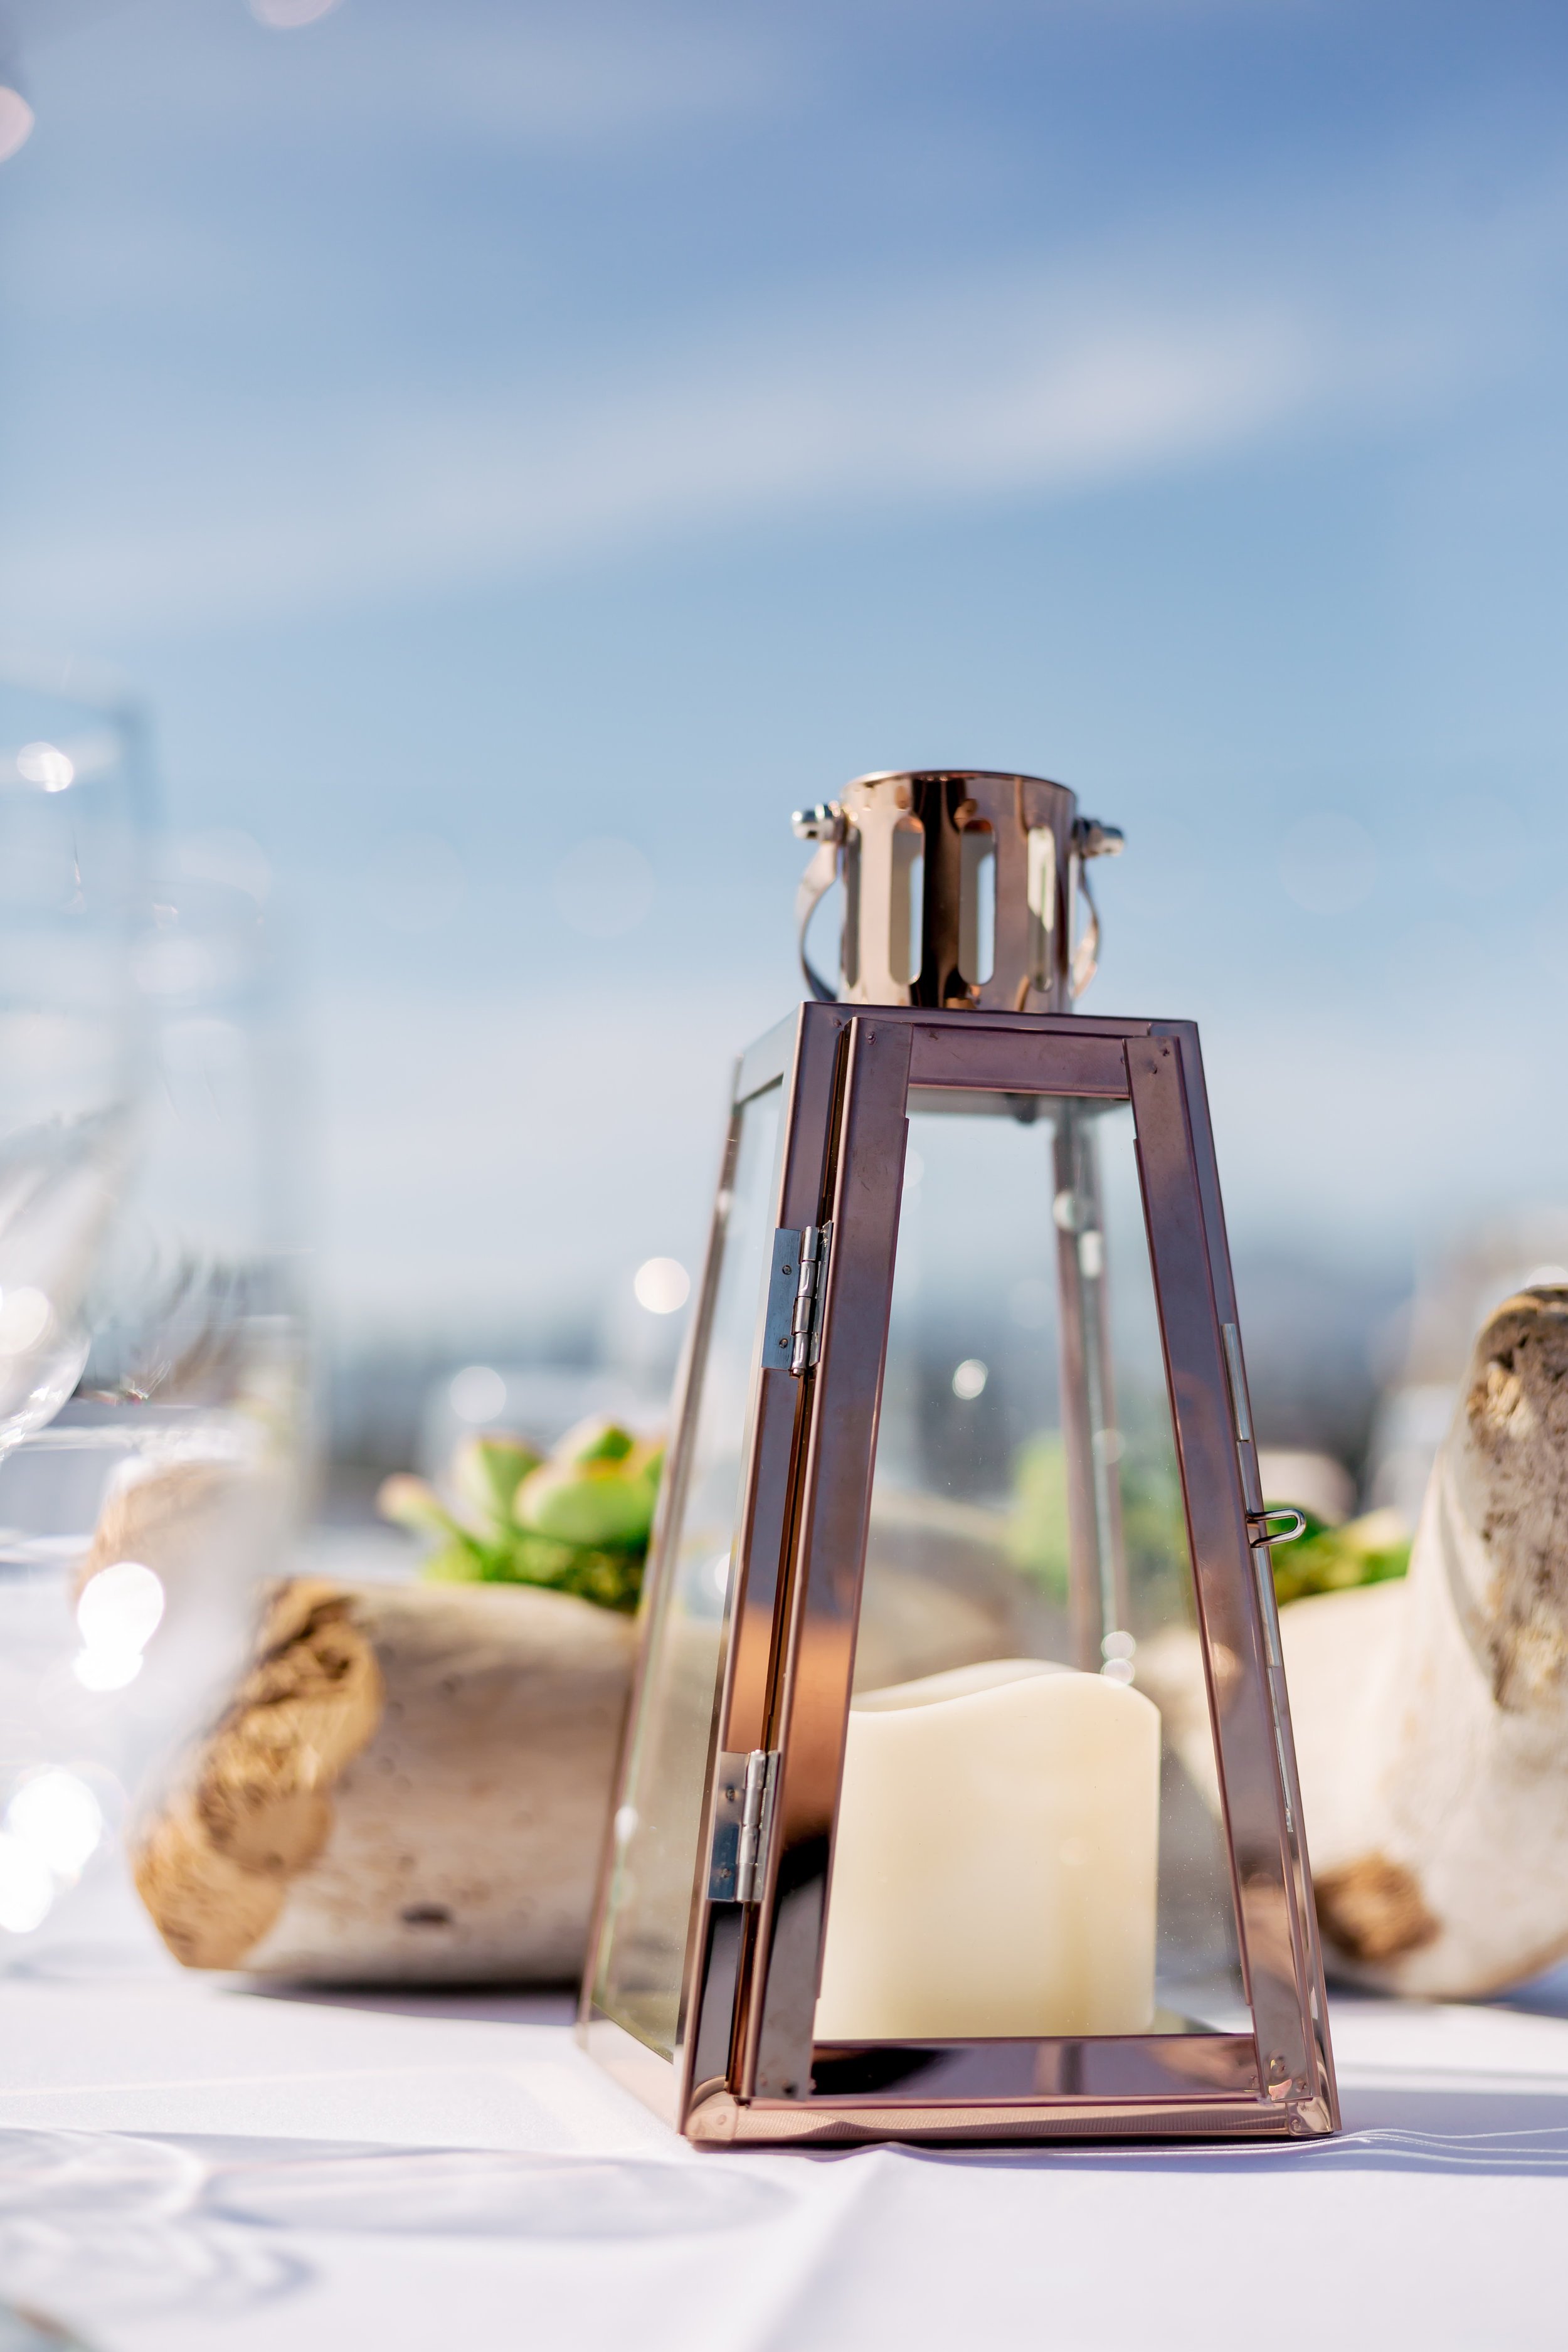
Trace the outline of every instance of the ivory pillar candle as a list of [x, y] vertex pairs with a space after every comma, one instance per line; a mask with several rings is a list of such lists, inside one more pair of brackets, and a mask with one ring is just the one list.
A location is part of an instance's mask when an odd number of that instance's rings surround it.
[[1037, 1661], [1005, 1660], [959, 1669], [857, 1697], [850, 1710], [816, 2034], [824, 2041], [1135, 2033], [1150, 2030], [1153, 2010], [1161, 1720], [1151, 1700], [1124, 1684]]

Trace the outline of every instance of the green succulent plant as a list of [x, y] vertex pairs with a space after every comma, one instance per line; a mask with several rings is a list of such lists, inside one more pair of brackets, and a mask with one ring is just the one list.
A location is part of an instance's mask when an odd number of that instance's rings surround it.
[[435, 1538], [421, 1572], [437, 1580], [513, 1582], [559, 1591], [627, 1613], [637, 1606], [663, 1459], [662, 1444], [639, 1440], [615, 1423], [595, 1419], [567, 1432], [547, 1457], [515, 1436], [497, 1434], [471, 1437], [459, 1449], [451, 1472], [456, 1507], [450, 1509], [426, 1481], [405, 1474], [388, 1478], [380, 1490], [377, 1507], [391, 1521]]
[[1271, 1547], [1275, 1594], [1280, 1605], [1300, 1599], [1403, 1577], [1407, 1571], [1411, 1548], [1410, 1533], [1397, 1512], [1382, 1508], [1339, 1526], [1330, 1526], [1300, 1505], [1274, 1506], [1300, 1509], [1307, 1523], [1305, 1533], [1293, 1542]]
[[[1043, 1433], [1025, 1444], [1016, 1454], [1005, 1549], [1013, 1564], [1058, 1602], [1066, 1603], [1070, 1578], [1066, 1449], [1058, 1433]], [[1154, 1445], [1131, 1444], [1121, 1462], [1119, 1473], [1123, 1542], [1130, 1569], [1145, 1588], [1173, 1571], [1173, 1565], [1185, 1559], [1185, 1541], [1180, 1487], [1173, 1466]]]
[[[1332, 1527], [1299, 1505], [1281, 1500], [1270, 1507], [1300, 1509], [1308, 1525], [1300, 1538], [1270, 1548], [1275, 1588], [1279, 1603], [1401, 1577], [1408, 1570], [1410, 1534], [1397, 1512], [1381, 1509], [1342, 1525]], [[1049, 1432], [1026, 1442], [1016, 1456], [1006, 1547], [1014, 1564], [1059, 1602], [1066, 1601], [1068, 1585], [1067, 1466], [1061, 1437]], [[1179, 1484], [1166, 1451], [1132, 1443], [1121, 1462], [1120, 1475], [1124, 1546], [1134, 1585], [1148, 1598], [1156, 1581], [1185, 1587], [1186, 1540]]]

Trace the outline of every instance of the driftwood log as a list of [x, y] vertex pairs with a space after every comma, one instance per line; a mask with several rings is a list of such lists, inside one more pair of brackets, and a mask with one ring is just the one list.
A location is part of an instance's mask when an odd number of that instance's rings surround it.
[[[167, 1945], [185, 1965], [319, 1982], [563, 1982], [580, 1972], [636, 1642], [635, 1621], [575, 1598], [526, 1587], [440, 1582], [344, 1584], [300, 1579], [277, 1590], [251, 1655], [213, 1728], [195, 1745], [132, 1842], [137, 1888]], [[888, 1573], [862, 1646], [870, 1681], [904, 1681], [964, 1654], [994, 1655], [999, 1630], [984, 1610], [925, 1580]], [[674, 1725], [704, 1733], [712, 1706], [713, 1645], [700, 1622], [667, 1659]], [[202, 1500], [195, 1487], [165, 1494], [171, 1517]], [[671, 1852], [664, 1866], [684, 1873], [687, 1859]], [[142, 1553], [153, 1552], [153, 1530], [140, 1527]]]
[[[1402, 1994], [1453, 1999], [1517, 1984], [1568, 1953], [1568, 1286], [1530, 1288], [1501, 1304], [1483, 1330], [1430, 1482], [1406, 1580], [1300, 1601], [1281, 1612], [1281, 1634], [1320, 1920], [1336, 1972]], [[1196, 1641], [1178, 1634], [1139, 1652], [1139, 1682], [1158, 1702], [1190, 1774], [1218, 1806]]]
[[233, 1620], [246, 1633], [244, 1604], [236, 1609], [235, 1596], [248, 1593], [285, 1538], [291, 1498], [287, 1479], [269, 1459], [184, 1458], [149, 1467], [135, 1465], [109, 1490], [89, 1548], [74, 1577], [75, 1599], [103, 1569], [123, 1561], [144, 1562], [158, 1575], [169, 1604], [171, 1622], [184, 1629], [194, 1619]]
[[491, 1585], [339, 1584], [300, 1579], [278, 1591], [248, 1673], [133, 1843], [132, 1867], [143, 1900], [168, 1946], [185, 1965], [328, 1981], [563, 1981], [580, 1969], [635, 1640], [633, 1621], [565, 1595]]
[[[339, 1585], [305, 1580], [280, 1589], [249, 1671], [141, 1833], [133, 1856], [138, 1886], [171, 1948], [189, 1965], [343, 1982], [564, 1979], [579, 1969], [635, 1637], [632, 1621], [562, 1594], [498, 1586]], [[1330, 1962], [1339, 1973], [1401, 1993], [1460, 1998], [1515, 1983], [1568, 1953], [1568, 1286], [1531, 1289], [1504, 1303], [1481, 1334], [1451, 1429], [1436, 1462], [1406, 1580], [1300, 1601], [1280, 1612], [1307, 1832]], [[1194, 1783], [1219, 1806], [1196, 1637], [1177, 1631], [1142, 1646], [1137, 1670]], [[929, 1671], [923, 1647], [958, 1629], [925, 1623], [912, 1580], [868, 1684]]]

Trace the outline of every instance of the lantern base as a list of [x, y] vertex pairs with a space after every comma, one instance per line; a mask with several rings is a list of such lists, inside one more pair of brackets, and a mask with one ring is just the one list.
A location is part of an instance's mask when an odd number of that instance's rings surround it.
[[1329, 2135], [1335, 2129], [1324, 2101], [1311, 2098], [1295, 2105], [1257, 2098], [1197, 2102], [1107, 2102], [986, 2104], [922, 2107], [913, 2104], [742, 2102], [721, 2093], [700, 2104], [688, 2118], [685, 2136], [699, 2147], [863, 2145], [890, 2141], [934, 2145], [1000, 2145], [1090, 2140], [1143, 2144], [1171, 2140], [1268, 2141], [1309, 2139]]
[[1249, 2034], [1201, 2032], [946, 2042], [818, 2044], [813, 2054], [812, 2094], [807, 2099], [741, 2099], [721, 2086], [697, 2092], [683, 2121], [678, 2112], [677, 2067], [600, 2012], [579, 2027], [584, 2048], [642, 2103], [699, 2146], [858, 2144], [899, 2140], [1000, 2145], [1047, 2140], [1300, 2139], [1326, 2136], [1336, 2128], [1325, 2099], [1287, 2082], [1271, 2096], [1262, 2087], [1257, 2043]]

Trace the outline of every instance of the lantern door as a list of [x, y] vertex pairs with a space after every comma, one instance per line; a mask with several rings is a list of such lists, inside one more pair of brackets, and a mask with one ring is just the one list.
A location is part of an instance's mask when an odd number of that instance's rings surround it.
[[989, 2138], [1187, 2133], [1283, 2136], [1332, 2128], [1333, 2090], [1261, 1504], [1195, 1034], [1185, 1025], [818, 1006], [744, 1066], [666, 1507], [589, 2014], [591, 2039], [697, 2139]]

